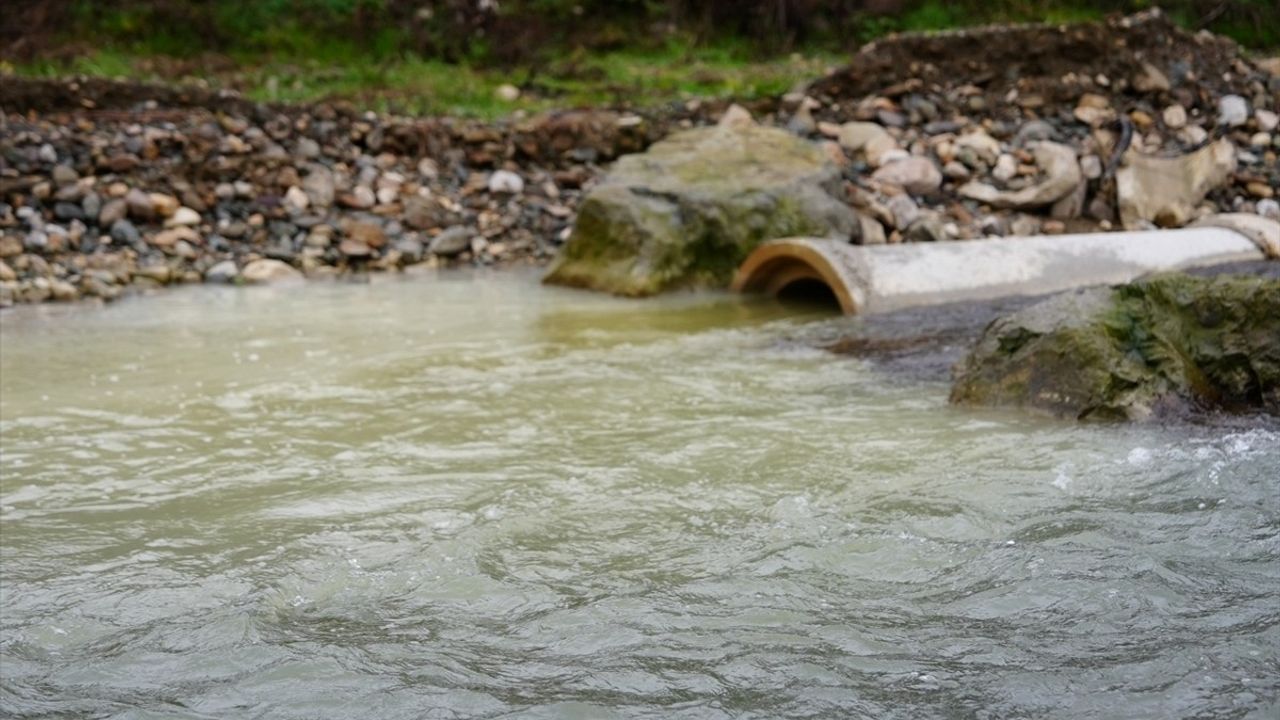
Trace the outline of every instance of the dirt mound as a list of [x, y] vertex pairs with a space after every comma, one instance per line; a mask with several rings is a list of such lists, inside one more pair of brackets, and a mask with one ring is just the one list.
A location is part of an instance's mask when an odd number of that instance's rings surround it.
[[1031, 110], [1075, 100], [1084, 90], [1141, 95], [1164, 91], [1176, 92], [1184, 102], [1231, 93], [1246, 94], [1251, 67], [1234, 41], [1207, 32], [1192, 34], [1180, 29], [1159, 9], [1098, 23], [993, 26], [938, 33], [896, 35], [864, 46], [845, 68], [812, 84], [809, 93], [822, 100], [835, 101], [857, 99], [870, 95], [899, 96], [919, 90], [969, 85], [999, 103]]

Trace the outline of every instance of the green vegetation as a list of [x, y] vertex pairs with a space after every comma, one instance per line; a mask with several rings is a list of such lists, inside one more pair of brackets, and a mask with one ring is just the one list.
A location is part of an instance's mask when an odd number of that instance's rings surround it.
[[[159, 80], [201, 79], [240, 90], [253, 99], [288, 101], [346, 98], [375, 109], [491, 117], [546, 108], [598, 104], [645, 106], [696, 96], [750, 98], [779, 93], [819, 75], [858, 45], [891, 32], [935, 30], [988, 22], [1097, 20], [1109, 12], [1128, 12], [1152, 5], [1148, 0], [849, 0], [838, 2], [786, 0], [487, 0], [149, 0], [10, 0], [10, 22], [0, 30], [0, 68], [27, 75], [81, 74]], [[1280, 10], [1274, 0], [1165, 0], [1165, 9], [1186, 27], [1211, 27], [1255, 48], [1280, 48]], [[498, 98], [498, 86], [516, 85], [522, 93], [514, 102]]]
[[[98, 50], [67, 61], [39, 61], [16, 66], [20, 74], [51, 77], [72, 74], [160, 81], [203, 79], [238, 89], [254, 100], [291, 102], [341, 98], [375, 110], [423, 114], [450, 114], [483, 118], [503, 117], [519, 110], [533, 112], [554, 107], [609, 106], [649, 107], [690, 98], [732, 97], [739, 99], [774, 96], [813, 79], [840, 62], [839, 54], [820, 51], [808, 57], [795, 55], [779, 60], [761, 60], [727, 44], [699, 47], [673, 42], [664, 47], [620, 50], [594, 54], [577, 51], [542, 67], [492, 68], [465, 62], [455, 64], [408, 55], [395, 59], [380, 59], [335, 45], [312, 57], [236, 54], [230, 63], [211, 55], [184, 59], [113, 49]], [[522, 89], [516, 100], [501, 99], [498, 88], [507, 83]]]

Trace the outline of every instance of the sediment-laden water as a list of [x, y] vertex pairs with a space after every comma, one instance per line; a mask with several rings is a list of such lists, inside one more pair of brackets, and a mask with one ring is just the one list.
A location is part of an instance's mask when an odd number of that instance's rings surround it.
[[796, 315], [772, 303], [702, 295], [639, 303], [538, 286], [532, 276], [505, 274], [375, 284], [179, 291], [104, 307], [19, 308], [0, 317], [0, 714], [10, 717], [229, 718], [1276, 717], [1280, 702], [1280, 426], [1257, 418], [1162, 426], [1074, 425], [1014, 413], [949, 409], [946, 383], [812, 347], [851, 320]]

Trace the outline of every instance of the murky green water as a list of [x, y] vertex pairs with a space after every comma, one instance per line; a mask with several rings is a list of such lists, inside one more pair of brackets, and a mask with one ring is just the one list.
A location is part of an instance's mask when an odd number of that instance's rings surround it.
[[100, 308], [19, 309], [0, 317], [0, 548], [0, 714], [10, 717], [230, 718], [1275, 717], [1280, 713], [1280, 428], [1254, 419], [1172, 427], [1081, 426], [945, 406], [946, 383], [903, 378], [879, 365], [816, 351], [806, 337], [832, 333], [843, 320], [788, 319], [777, 305], [706, 296], [639, 303], [538, 287], [531, 276], [446, 277], [415, 282], [271, 289], [192, 289]]

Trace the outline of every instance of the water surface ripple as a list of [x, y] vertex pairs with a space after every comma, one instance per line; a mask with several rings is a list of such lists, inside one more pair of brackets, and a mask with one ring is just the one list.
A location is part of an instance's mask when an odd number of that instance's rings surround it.
[[0, 560], [0, 710], [6, 717], [221, 718], [738, 718], [1277, 717], [1280, 707], [1280, 427], [1262, 420], [1216, 420], [1174, 427], [1082, 425], [946, 407], [946, 386], [812, 348], [811, 338], [838, 331], [847, 320], [795, 318], [774, 304], [697, 296], [639, 303], [538, 287], [531, 276], [501, 275], [283, 289], [192, 289], [100, 308], [22, 308], [0, 317]]

